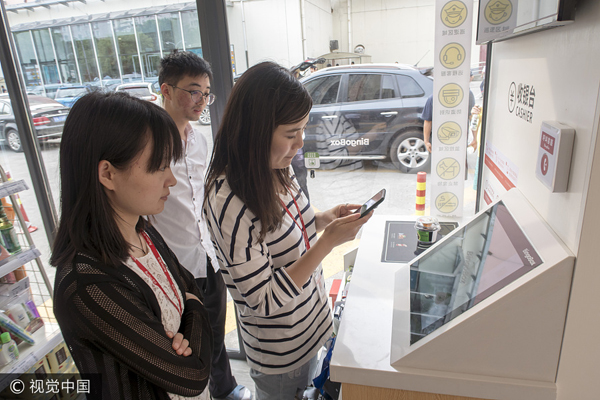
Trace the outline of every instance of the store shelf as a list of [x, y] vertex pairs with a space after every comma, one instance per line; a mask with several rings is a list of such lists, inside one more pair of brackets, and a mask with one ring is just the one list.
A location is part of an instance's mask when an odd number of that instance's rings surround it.
[[13, 271], [17, 268], [41, 256], [41, 252], [37, 248], [33, 247], [28, 250], [22, 251], [18, 253], [12, 255], [8, 258], [3, 260], [0, 264], [0, 277], [5, 275]]
[[9, 385], [11, 381], [30, 369], [33, 365], [63, 341], [63, 337], [57, 324], [46, 323], [45, 325], [32, 335], [36, 343], [33, 346], [22, 342], [19, 346], [20, 357], [17, 361], [6, 366], [0, 370], [0, 391]]
[[0, 198], [8, 197], [9, 196], [28, 189], [28, 187], [25, 182], [22, 178], [21, 180], [13, 180], [5, 182], [0, 183]]

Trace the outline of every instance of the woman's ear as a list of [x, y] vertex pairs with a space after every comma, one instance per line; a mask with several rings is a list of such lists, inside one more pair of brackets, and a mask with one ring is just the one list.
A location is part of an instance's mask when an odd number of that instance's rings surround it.
[[98, 165], [98, 177], [101, 184], [107, 189], [114, 192], [115, 186], [114, 179], [115, 173], [115, 169], [109, 161], [105, 160], [101, 160]]

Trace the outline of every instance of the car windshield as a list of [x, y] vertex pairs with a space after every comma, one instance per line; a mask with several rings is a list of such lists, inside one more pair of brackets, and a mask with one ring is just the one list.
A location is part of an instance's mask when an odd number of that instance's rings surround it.
[[119, 89], [119, 91], [123, 91], [133, 96], [138, 97], [150, 96], [151, 92], [149, 91], [148, 87], [127, 87]]
[[57, 98], [74, 97], [82, 95], [86, 93], [86, 89], [84, 88], [62, 88], [57, 91], [57, 95], [56, 96]]

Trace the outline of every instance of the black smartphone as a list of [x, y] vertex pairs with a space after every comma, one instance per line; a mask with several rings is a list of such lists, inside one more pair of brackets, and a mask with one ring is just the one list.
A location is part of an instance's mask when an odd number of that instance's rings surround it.
[[384, 188], [376, 194], [361, 206], [355, 213], [360, 213], [360, 218], [364, 217], [367, 214], [372, 210], [376, 208], [378, 205], [382, 203], [385, 198], [386, 193], [386, 189]]

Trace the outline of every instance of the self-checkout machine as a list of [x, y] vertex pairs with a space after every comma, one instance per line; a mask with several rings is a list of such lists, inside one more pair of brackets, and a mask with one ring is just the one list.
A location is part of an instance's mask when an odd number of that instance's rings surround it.
[[[461, 386], [462, 393], [475, 397], [477, 392], [499, 396], [486, 398], [534, 399], [556, 399], [555, 381], [564, 330], [574, 259], [573, 255], [517, 189], [512, 189], [497, 202], [451, 233], [396, 273], [390, 364], [403, 374], [420, 375], [431, 393], [451, 393], [446, 379], [451, 375], [455, 385]], [[436, 378], [447, 377], [442, 381]]]

